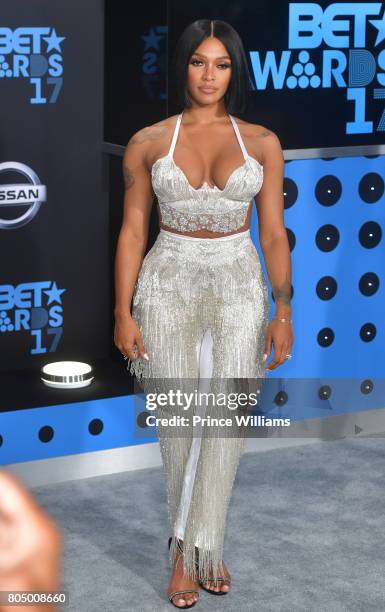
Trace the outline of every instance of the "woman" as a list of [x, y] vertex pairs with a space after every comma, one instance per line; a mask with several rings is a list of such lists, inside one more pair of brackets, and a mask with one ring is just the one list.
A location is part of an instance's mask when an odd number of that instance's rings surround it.
[[[197, 20], [185, 29], [176, 47], [175, 66], [182, 113], [137, 131], [128, 142], [123, 159], [125, 186], [124, 216], [116, 253], [115, 344], [128, 360], [127, 366], [146, 391], [163, 388], [173, 379], [179, 382], [174, 387], [192, 390], [198, 380], [198, 390], [238, 388], [234, 380], [257, 380], [289, 358], [293, 339], [291, 324], [291, 271], [290, 252], [283, 219], [283, 155], [278, 136], [259, 125], [245, 122], [232, 115], [243, 110], [250, 81], [245, 53], [239, 35], [224, 21]], [[175, 607], [190, 608], [198, 601], [199, 585], [215, 595], [225, 595], [230, 589], [230, 576], [222, 557], [227, 508], [239, 460], [244, 448], [245, 435], [233, 427], [231, 433], [204, 434], [189, 424], [176, 435], [167, 425], [157, 426], [166, 480], [168, 507], [172, 530], [169, 546], [173, 568], [167, 595]], [[268, 289], [249, 230], [252, 204], [255, 195], [259, 220], [259, 236], [275, 301], [275, 317], [269, 322]], [[160, 232], [155, 243], [144, 258], [153, 196], [157, 195]], [[157, 416], [185, 413], [183, 407], [173, 408], [157, 406]], [[198, 402], [194, 415], [205, 415], [207, 408]], [[275, 355], [267, 367], [265, 361], [273, 346]], [[129, 306], [133, 297], [132, 316]]]

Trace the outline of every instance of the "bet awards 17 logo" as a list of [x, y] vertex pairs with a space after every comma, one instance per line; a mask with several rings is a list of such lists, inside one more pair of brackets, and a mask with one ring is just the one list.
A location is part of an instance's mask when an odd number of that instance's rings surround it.
[[[263, 64], [258, 51], [250, 51], [250, 57], [257, 88], [261, 90], [268, 88], [269, 77], [275, 90], [286, 89], [346, 89], [346, 98], [352, 106], [351, 121], [346, 121], [345, 130], [347, 134], [368, 134], [385, 131], [385, 112], [382, 101], [385, 97], [385, 9], [382, 2], [347, 2], [332, 3], [325, 7], [318, 3], [289, 3], [288, 34], [288, 50], [277, 51], [268, 50]], [[366, 116], [370, 113], [368, 95], [379, 102], [379, 114], [375, 122]]]
[[55, 281], [45, 280], [14, 285], [8, 284], [0, 285], [0, 333], [15, 333], [29, 331], [31, 336], [34, 340], [34, 345], [31, 349], [30, 354], [39, 354], [56, 351], [63, 332], [63, 312], [62, 295], [67, 289], [59, 289]]
[[27, 79], [32, 87], [31, 104], [39, 104], [56, 103], [63, 83], [63, 58], [61, 46], [65, 38], [57, 35], [55, 28], [45, 27], [20, 27], [13, 30], [6, 27], [0, 27], [0, 79]]

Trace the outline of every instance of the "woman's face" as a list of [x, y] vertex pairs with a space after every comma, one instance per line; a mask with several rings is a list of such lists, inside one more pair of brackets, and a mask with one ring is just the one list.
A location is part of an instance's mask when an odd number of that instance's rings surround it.
[[188, 89], [190, 97], [200, 104], [211, 104], [218, 101], [225, 95], [231, 76], [231, 60], [226, 48], [218, 38], [210, 36], [203, 41], [196, 49], [190, 59], [188, 67]]

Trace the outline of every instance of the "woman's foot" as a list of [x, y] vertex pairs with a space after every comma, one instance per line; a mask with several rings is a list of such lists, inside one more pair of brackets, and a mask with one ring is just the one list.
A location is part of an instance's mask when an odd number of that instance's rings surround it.
[[223, 563], [224, 572], [220, 576], [225, 579], [225, 581], [221, 580], [214, 581], [212, 572], [209, 573], [209, 578], [212, 578], [212, 580], [205, 581], [201, 581], [201, 585], [203, 585], [207, 590], [215, 592], [221, 592], [226, 593], [230, 591], [231, 586], [231, 577], [228, 571], [224, 562]]
[[198, 581], [185, 576], [183, 572], [183, 553], [178, 549], [167, 593], [169, 597], [174, 591], [182, 591], [186, 589], [193, 589], [197, 592], [192, 592], [182, 593], [174, 596], [171, 601], [178, 607], [184, 608], [192, 604], [197, 601], [199, 597], [198, 592], [199, 587], [198, 585]]

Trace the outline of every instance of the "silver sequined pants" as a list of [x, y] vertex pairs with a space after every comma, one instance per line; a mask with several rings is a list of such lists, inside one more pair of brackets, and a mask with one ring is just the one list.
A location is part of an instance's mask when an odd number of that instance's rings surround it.
[[[268, 290], [257, 252], [248, 230], [220, 238], [198, 238], [161, 230], [153, 246], [144, 258], [134, 290], [132, 315], [138, 324], [149, 361], [140, 357], [127, 363], [127, 369], [134, 374], [145, 392], [163, 391], [167, 388], [230, 393], [238, 388], [235, 379], [261, 380], [265, 373], [265, 365], [262, 359], [266, 329], [269, 321]], [[173, 560], [176, 553], [176, 537], [183, 541], [185, 574], [203, 579], [223, 575], [222, 559], [227, 512], [234, 480], [246, 439], [244, 433], [234, 426], [224, 434], [222, 427], [205, 435], [204, 427], [191, 425], [178, 429], [163, 424], [157, 428], [165, 474], [169, 517], [174, 535], [169, 556]], [[167, 405], [156, 409], [156, 417], [183, 414], [183, 408]], [[207, 416], [207, 405], [197, 402], [193, 414]], [[210, 415], [225, 414], [225, 408], [218, 408]]]

